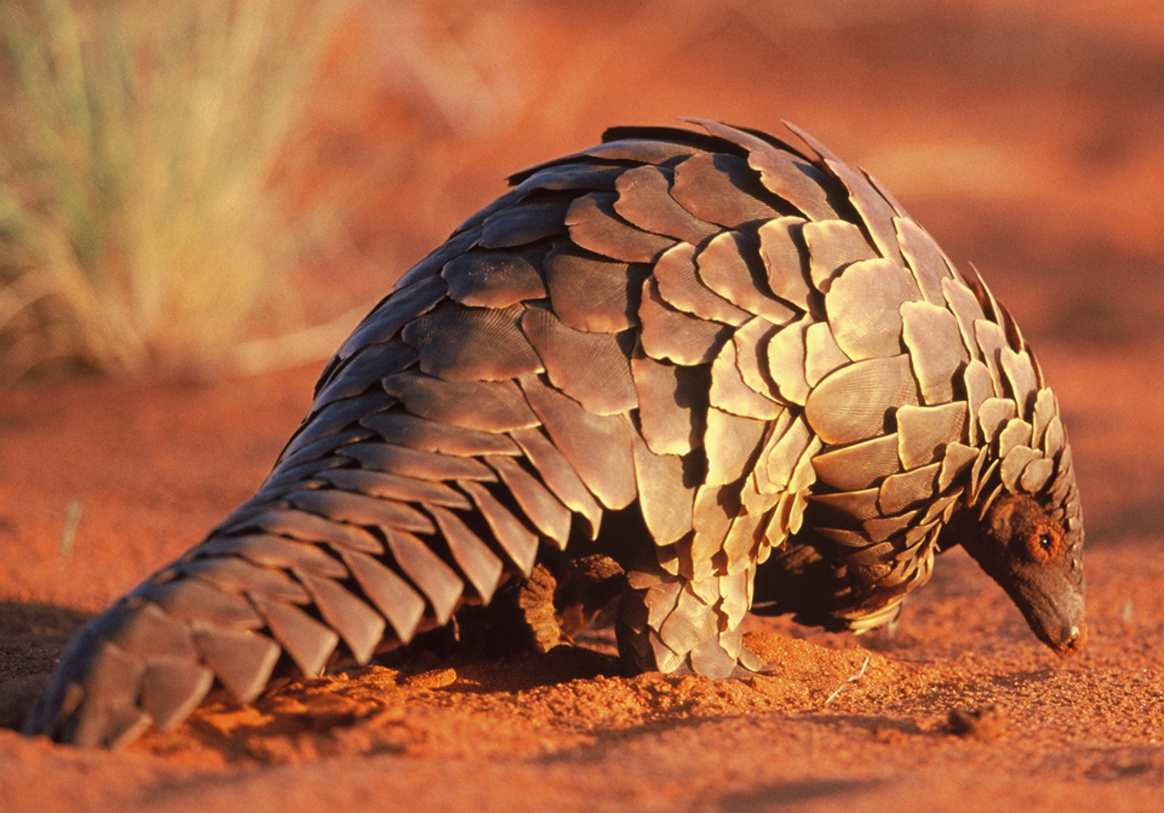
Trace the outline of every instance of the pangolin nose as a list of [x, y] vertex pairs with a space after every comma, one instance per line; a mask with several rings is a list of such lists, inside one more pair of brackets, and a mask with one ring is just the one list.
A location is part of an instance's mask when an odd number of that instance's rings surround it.
[[1063, 654], [1081, 651], [1086, 643], [1088, 634], [1086, 624], [1080, 624], [1078, 625], [1073, 625], [1067, 630], [1058, 650]]

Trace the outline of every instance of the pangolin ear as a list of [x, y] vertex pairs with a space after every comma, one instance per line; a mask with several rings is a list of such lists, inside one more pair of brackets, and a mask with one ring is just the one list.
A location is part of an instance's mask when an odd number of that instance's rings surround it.
[[1015, 512], [1015, 504], [1013, 500], [1004, 498], [996, 501], [987, 514], [987, 526], [990, 536], [1000, 544], [1005, 545], [1010, 538], [1013, 530], [1012, 525]]

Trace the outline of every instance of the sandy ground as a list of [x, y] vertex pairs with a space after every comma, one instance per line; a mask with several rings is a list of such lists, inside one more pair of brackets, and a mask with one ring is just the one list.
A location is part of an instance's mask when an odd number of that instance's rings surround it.
[[[1158, 810], [1164, 775], [1164, 658], [1157, 644], [1164, 621], [1164, 507], [1164, 394], [1159, 361], [1164, 345], [1164, 157], [1158, 137], [1164, 126], [1164, 14], [1157, 3], [933, 2], [821, 3], [796, 14], [740, 3], [487, 4], [485, 11], [451, 13], [440, 32], [471, 45], [483, 25], [499, 53], [483, 76], [512, 89], [504, 121], [454, 127], [422, 92], [387, 81], [386, 33], [401, 21], [369, 14], [334, 69], [348, 90], [327, 97], [319, 115], [331, 137], [319, 160], [328, 177], [359, 176], [364, 157], [398, 150], [385, 180], [354, 199], [361, 275], [318, 274], [305, 280], [339, 312], [354, 301], [374, 301], [395, 275], [501, 188], [498, 178], [526, 164], [590, 144], [605, 124], [664, 121], [690, 113], [771, 129], [789, 117], [879, 176], [960, 263], [973, 259], [1020, 320], [1067, 412], [1087, 518], [1090, 644], [1084, 653], [1061, 661], [1038, 644], [1006, 597], [958, 550], [940, 559], [933, 582], [912, 599], [894, 633], [857, 638], [798, 629], [784, 620], [750, 622], [751, 645], [777, 668], [746, 683], [688, 677], [620, 676], [605, 638], [586, 649], [484, 662], [423, 656], [291, 685], [242, 710], [209, 705], [173, 732], [153, 735], [120, 753], [78, 751], [0, 729], [0, 811], [322, 810], [326, 809], [739, 811]], [[0, 726], [16, 726], [72, 630], [147, 573], [185, 549], [256, 487], [308, 404], [316, 365], [216, 383], [82, 381], [34, 382], [0, 394]]]

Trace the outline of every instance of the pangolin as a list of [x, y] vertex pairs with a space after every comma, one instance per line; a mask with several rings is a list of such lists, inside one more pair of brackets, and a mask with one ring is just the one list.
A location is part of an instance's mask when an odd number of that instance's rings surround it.
[[176, 561], [157, 572], [83, 628], [67, 650], [26, 730], [81, 745], [116, 745], [183, 720], [215, 688], [246, 704], [281, 673], [317, 674], [339, 661], [362, 663], [429, 630], [453, 625], [464, 607], [488, 605], [501, 584], [520, 585], [600, 553], [617, 573], [615, 628], [622, 659], [630, 668], [723, 677], [763, 666], [743, 645], [740, 626], [746, 612], [793, 613], [800, 622], [861, 632], [895, 619], [907, 594], [929, 580], [936, 553], [959, 543], [1013, 599], [1040, 640], [1062, 654], [1084, 643], [1083, 529], [1070, 449], [1056, 399], [1016, 323], [976, 274], [958, 271], [930, 237], [878, 183], [790, 124], [800, 143], [710, 121], [690, 120], [697, 127], [611, 128], [599, 145], [511, 176], [512, 190], [464, 222], [446, 242], [410, 269], [346, 340], [317, 381], [314, 403], [257, 493]]

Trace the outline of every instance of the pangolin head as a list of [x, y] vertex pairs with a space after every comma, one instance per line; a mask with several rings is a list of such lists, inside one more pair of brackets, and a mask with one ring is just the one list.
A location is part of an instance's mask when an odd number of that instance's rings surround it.
[[1058, 473], [1043, 490], [1035, 494], [1011, 493], [1005, 489], [987, 506], [966, 510], [957, 533], [958, 540], [983, 569], [1005, 590], [1021, 611], [1037, 637], [1058, 654], [1080, 651], [1086, 641], [1085, 606], [1085, 583], [1082, 563], [1084, 532], [1069, 451], [1066, 447], [1057, 461]]

